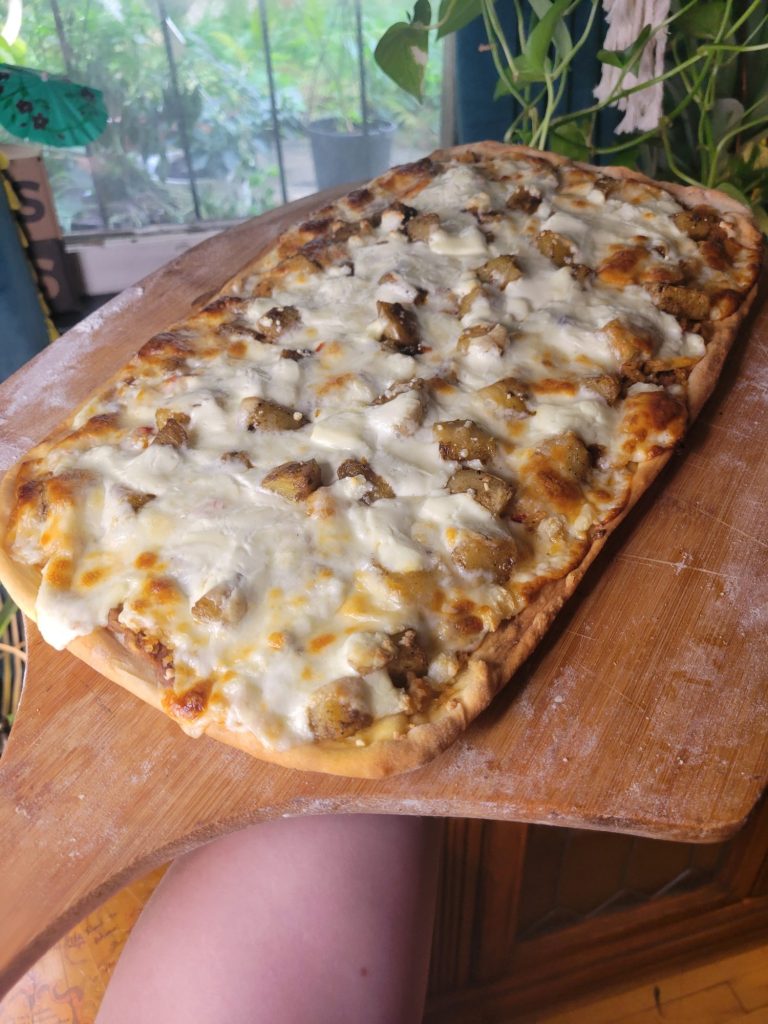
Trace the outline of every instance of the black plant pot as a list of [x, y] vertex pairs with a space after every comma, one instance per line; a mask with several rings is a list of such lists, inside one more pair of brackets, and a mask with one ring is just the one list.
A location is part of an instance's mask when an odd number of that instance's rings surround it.
[[369, 122], [365, 131], [361, 125], [354, 125], [350, 131], [341, 119], [329, 117], [310, 122], [307, 129], [311, 144], [318, 189], [324, 189], [332, 186], [371, 178], [387, 169], [390, 165], [391, 141], [397, 126], [383, 119], [374, 119]]

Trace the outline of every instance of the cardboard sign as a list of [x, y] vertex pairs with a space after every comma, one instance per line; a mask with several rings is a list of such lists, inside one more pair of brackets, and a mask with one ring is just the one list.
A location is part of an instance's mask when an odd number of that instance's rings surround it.
[[65, 252], [49, 181], [39, 147], [4, 143], [0, 149], [10, 162], [6, 173], [21, 204], [20, 219], [29, 242], [29, 253], [38, 273], [45, 296], [53, 313], [69, 312], [79, 309], [79, 299], [66, 272]]

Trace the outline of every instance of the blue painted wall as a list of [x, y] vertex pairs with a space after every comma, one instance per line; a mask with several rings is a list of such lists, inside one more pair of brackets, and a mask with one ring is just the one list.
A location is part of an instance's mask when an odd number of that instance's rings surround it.
[[17, 224], [9, 207], [3, 184], [0, 179], [0, 380], [4, 379], [25, 363], [48, 343], [48, 335], [33, 277], [19, 240]]

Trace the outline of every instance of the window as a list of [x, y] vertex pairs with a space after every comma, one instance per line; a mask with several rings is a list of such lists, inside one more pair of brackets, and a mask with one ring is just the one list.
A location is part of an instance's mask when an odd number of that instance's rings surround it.
[[[392, 5], [385, 0], [72, 0], [39, 0], [24, 6], [21, 38], [27, 47], [23, 64], [67, 76], [103, 91], [111, 119], [103, 136], [85, 150], [47, 150], [45, 156], [63, 232], [68, 235], [158, 231], [171, 226], [241, 219], [313, 192], [328, 183], [328, 173], [313, 163], [312, 135], [320, 120], [322, 132], [314, 139], [317, 160], [330, 151], [330, 171], [340, 170], [340, 180], [368, 177], [389, 165], [423, 155], [439, 143], [441, 62], [430, 61], [425, 103], [420, 106], [385, 77], [375, 65], [372, 54], [375, 43], [392, 19]], [[377, 147], [376, 163], [361, 173], [348, 157], [334, 155], [329, 128], [353, 129], [356, 124], [368, 148]]]

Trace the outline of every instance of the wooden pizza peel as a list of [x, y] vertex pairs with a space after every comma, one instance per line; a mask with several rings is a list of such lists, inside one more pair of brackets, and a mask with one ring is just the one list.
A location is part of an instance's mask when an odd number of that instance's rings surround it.
[[[381, 781], [345, 779], [272, 767], [208, 739], [191, 740], [167, 719], [67, 654], [50, 649], [29, 624], [29, 663], [22, 701], [0, 772], [0, 995], [69, 927], [124, 883], [197, 844], [260, 819], [301, 814], [366, 812], [495, 818], [619, 831], [680, 841], [721, 841], [736, 832], [761, 794], [768, 772], [768, 639], [768, 304], [762, 295], [740, 337], [719, 386], [680, 452], [609, 543], [535, 655], [461, 740], [425, 768]], [[288, 205], [209, 239], [121, 295], [61, 338], [0, 387], [0, 475], [153, 334], [189, 313], [275, 235], [341, 191], [335, 190]]]

